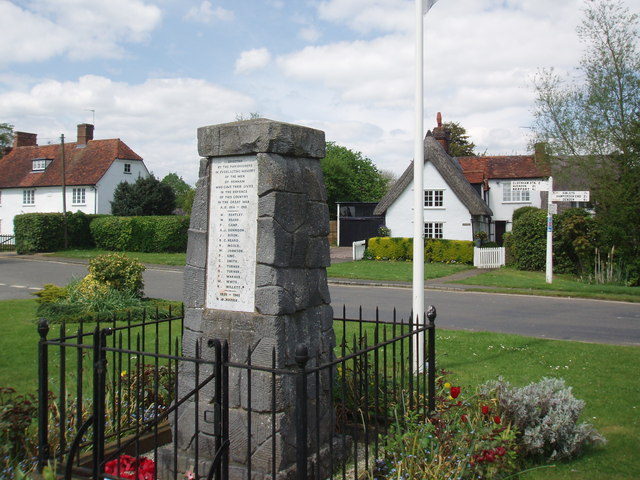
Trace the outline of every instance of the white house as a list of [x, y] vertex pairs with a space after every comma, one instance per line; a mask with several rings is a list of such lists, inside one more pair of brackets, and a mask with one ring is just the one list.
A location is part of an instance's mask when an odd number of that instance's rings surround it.
[[139, 177], [146, 177], [150, 174], [141, 157], [119, 139], [93, 140], [93, 124], [80, 124], [78, 128], [77, 142], [64, 143], [64, 157], [62, 153], [61, 144], [38, 146], [36, 134], [15, 131], [13, 147], [0, 160], [0, 234], [13, 234], [13, 220], [16, 215], [37, 212], [63, 212], [63, 182], [65, 192], [66, 210], [70, 212], [81, 211], [88, 214], [110, 214], [115, 187], [122, 181], [132, 183]]
[[[473, 240], [475, 234], [480, 231], [488, 232], [489, 239], [501, 243], [503, 233], [510, 231], [513, 211], [523, 206], [532, 206], [540, 208], [543, 203], [543, 197], [540, 192], [514, 191], [510, 188], [513, 180], [545, 179], [549, 176], [543, 163], [533, 156], [473, 157], [454, 158], [447, 154], [450, 134], [443, 126], [439, 115], [437, 128], [427, 134], [424, 141], [425, 162], [423, 172], [424, 197], [423, 210], [424, 232], [426, 238], [441, 238], [455, 240]], [[384, 215], [386, 224], [394, 237], [413, 237], [413, 163], [411, 163], [396, 183], [379, 203], [374, 212], [375, 215]]]

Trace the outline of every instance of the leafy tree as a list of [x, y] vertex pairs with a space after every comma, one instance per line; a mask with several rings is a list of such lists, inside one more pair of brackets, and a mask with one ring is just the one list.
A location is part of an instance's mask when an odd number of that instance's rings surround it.
[[191, 210], [195, 189], [189, 185], [176, 173], [168, 173], [160, 182], [170, 186], [174, 193], [176, 201], [176, 206], [182, 209], [185, 213], [189, 214]]
[[140, 177], [132, 184], [125, 182], [121, 182], [116, 188], [114, 192], [114, 198], [111, 204], [113, 215], [118, 216], [171, 215], [176, 205], [175, 194], [170, 186], [161, 182], [152, 174], [148, 177]]
[[12, 146], [13, 138], [13, 125], [6, 123], [0, 123], [0, 159], [3, 156], [6, 149]]
[[361, 152], [356, 152], [332, 142], [326, 142], [326, 156], [321, 162], [325, 185], [327, 190], [329, 210], [332, 217], [336, 215], [336, 202], [374, 202], [380, 200], [387, 190], [389, 185], [389, 177], [384, 175], [373, 163], [369, 158], [363, 156]]
[[640, 269], [640, 85], [639, 15], [629, 12], [621, 0], [585, 0], [584, 20], [577, 31], [586, 49], [579, 68], [579, 77], [567, 83], [551, 69], [541, 70], [534, 81], [537, 97], [534, 115], [534, 142], [544, 141], [555, 156], [550, 159], [556, 177], [566, 181], [579, 176], [590, 189], [599, 229], [607, 246], [615, 246], [629, 265], [634, 264]]
[[475, 150], [476, 146], [473, 142], [470, 141], [465, 128], [457, 122], [445, 122], [444, 127], [451, 132], [451, 136], [449, 146], [449, 154], [452, 156], [457, 157], [476, 156]]

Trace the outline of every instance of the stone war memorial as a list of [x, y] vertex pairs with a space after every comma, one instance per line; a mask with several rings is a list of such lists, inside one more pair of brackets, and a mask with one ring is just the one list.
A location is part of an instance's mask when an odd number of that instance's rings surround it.
[[[296, 356], [302, 345], [314, 363], [332, 361], [335, 343], [326, 268], [330, 264], [328, 208], [319, 160], [326, 154], [324, 132], [305, 127], [263, 119], [257, 119], [198, 128], [198, 152], [202, 158], [190, 225], [184, 286], [185, 313], [183, 339], [183, 355], [196, 356], [196, 345], [215, 339], [228, 343], [229, 363], [289, 370], [297, 369]], [[274, 463], [277, 478], [292, 478], [296, 460], [295, 378], [281, 374], [274, 384], [272, 373], [256, 369], [230, 368], [228, 372], [229, 478], [246, 478], [250, 469], [252, 479], [271, 478]], [[189, 466], [197, 444], [200, 471], [206, 472], [215, 453], [213, 426], [208, 410], [208, 389], [202, 388], [199, 403], [187, 402], [180, 407], [177, 427], [178, 470]], [[332, 441], [332, 410], [329, 392], [329, 376], [325, 374], [317, 383], [307, 380], [310, 410], [320, 413], [319, 431], [307, 436], [310, 450], [323, 449]], [[208, 357], [207, 349], [202, 347], [202, 358]], [[201, 434], [195, 440], [194, 424]]]

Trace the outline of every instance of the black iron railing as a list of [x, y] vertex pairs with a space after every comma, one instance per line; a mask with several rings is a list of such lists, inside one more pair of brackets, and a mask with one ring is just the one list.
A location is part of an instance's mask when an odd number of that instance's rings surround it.
[[[49, 325], [40, 320], [39, 371], [39, 468], [53, 458], [67, 478], [105, 478], [105, 469], [124, 454], [137, 458], [147, 456], [155, 461], [157, 478], [184, 478], [185, 466], [178, 450], [178, 425], [184, 430], [182, 415], [189, 404], [199, 413], [201, 405], [206, 405], [203, 419], [195, 414], [190, 425], [195, 457], [190, 465], [195, 478], [229, 478], [230, 450], [235, 458], [246, 458], [241, 463], [250, 479], [255, 472], [265, 478], [278, 478], [277, 459], [287, 453], [277, 440], [276, 429], [280, 412], [276, 412], [276, 393], [286, 382], [295, 388], [295, 456], [296, 478], [361, 478], [365, 472], [372, 472], [376, 460], [385, 453], [382, 440], [395, 420], [409, 410], [415, 418], [427, 418], [435, 408], [435, 309], [429, 308], [427, 324], [417, 325], [394, 317], [390, 320], [354, 318], [336, 318], [333, 323], [337, 339], [336, 354], [330, 362], [308, 356], [307, 345], [299, 345], [296, 351], [296, 366], [288, 369], [276, 368], [276, 352], [274, 348], [270, 365], [255, 365], [251, 350], [247, 350], [246, 363], [229, 362], [227, 343], [212, 339], [197, 345], [195, 358], [188, 358], [181, 354], [182, 313], [162, 319], [152, 316], [140, 322], [103, 322], [90, 329], [81, 323], [72, 335], [68, 326], [61, 325], [57, 338], [49, 338]], [[246, 429], [240, 446], [229, 437], [229, 415], [228, 382], [230, 376], [246, 378], [242, 416]], [[252, 460], [256, 449], [253, 416], [270, 415], [271, 443], [260, 447], [270, 449], [271, 467], [258, 471]], [[213, 455], [206, 459], [206, 469], [199, 460], [199, 442], [212, 441], [202, 436], [201, 420], [214, 425]], [[271, 399], [255, 398], [257, 385], [264, 386], [265, 378], [270, 384]], [[322, 397], [322, 385], [329, 385], [329, 404]], [[117, 471], [108, 478], [120, 478], [122, 473]]]
[[0, 235], [0, 251], [11, 251], [15, 250], [16, 246], [15, 245], [15, 236], [13, 235]]

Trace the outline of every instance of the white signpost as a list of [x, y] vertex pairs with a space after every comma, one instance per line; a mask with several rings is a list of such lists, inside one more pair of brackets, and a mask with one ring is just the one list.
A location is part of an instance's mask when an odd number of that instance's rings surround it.
[[546, 263], [546, 282], [551, 284], [553, 279], [552, 247], [553, 237], [553, 215], [558, 213], [557, 205], [551, 202], [588, 202], [590, 198], [590, 191], [553, 191], [553, 178], [549, 177], [548, 181], [540, 180], [531, 180], [515, 181], [511, 182], [511, 187], [512, 191], [549, 191], [547, 209], [548, 213], [547, 218], [547, 240]]

